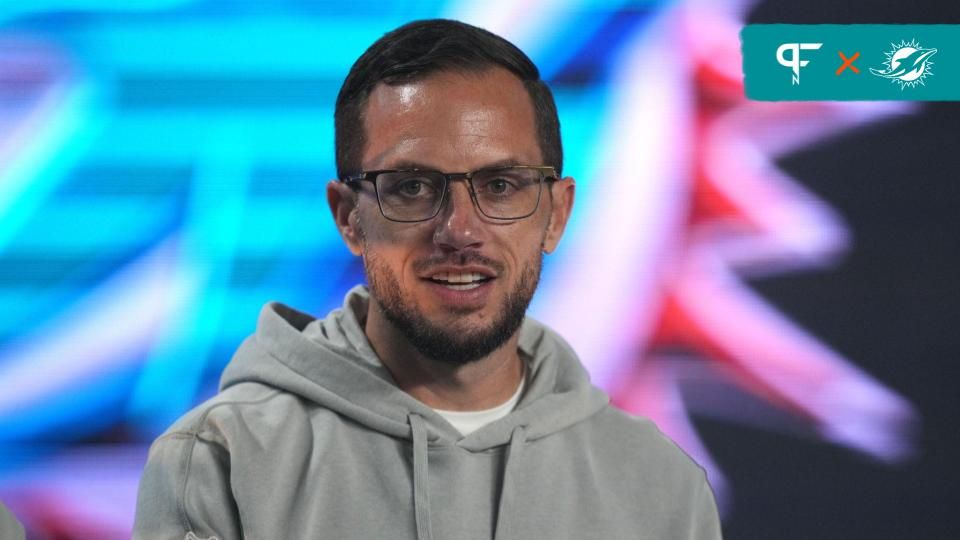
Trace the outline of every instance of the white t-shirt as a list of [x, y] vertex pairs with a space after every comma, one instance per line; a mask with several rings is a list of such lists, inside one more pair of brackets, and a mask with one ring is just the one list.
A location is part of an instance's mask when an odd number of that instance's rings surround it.
[[450, 411], [433, 409], [461, 433], [461, 435], [466, 436], [486, 425], [506, 416], [515, 408], [522, 394], [525, 384], [525, 377], [523, 377], [516, 391], [509, 400], [493, 408], [477, 411]]

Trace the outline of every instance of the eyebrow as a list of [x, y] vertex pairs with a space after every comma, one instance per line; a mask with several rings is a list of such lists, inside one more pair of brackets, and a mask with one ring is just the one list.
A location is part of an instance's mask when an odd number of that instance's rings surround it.
[[[393, 163], [390, 169], [398, 169], [400, 170], [409, 169], [440, 171], [441, 169], [437, 167], [413, 160], [408, 160], [404, 159]], [[521, 163], [513, 157], [504, 159], [485, 164], [478, 169], [489, 169], [516, 166]], [[446, 172], [467, 172], [465, 171], [443, 171]]]

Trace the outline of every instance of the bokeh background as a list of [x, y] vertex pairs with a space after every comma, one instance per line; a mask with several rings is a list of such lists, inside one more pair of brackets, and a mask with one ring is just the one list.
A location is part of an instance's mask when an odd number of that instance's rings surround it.
[[[533, 312], [568, 337], [617, 406], [651, 417], [707, 469], [723, 510], [726, 538], [957, 538], [958, 439], [960, 320], [960, 107], [947, 103], [752, 103], [743, 99], [738, 33], [745, 22], [836, 23], [960, 23], [960, 13], [948, 2], [688, 2], [607, 0], [414, 2], [271, 0], [1, 0], [0, 5], [0, 500], [14, 511], [34, 539], [124, 538], [130, 535], [138, 480], [150, 442], [183, 412], [216, 392], [219, 374], [267, 300], [279, 300], [320, 316], [339, 304], [346, 290], [363, 279], [360, 263], [342, 246], [327, 211], [323, 186], [334, 174], [332, 104], [352, 60], [384, 32], [415, 18], [452, 17], [483, 26], [513, 40], [533, 58], [557, 95], [566, 152], [565, 172], [579, 180], [576, 214], [558, 253], [548, 259]], [[863, 51], [861, 73], [879, 54]]]

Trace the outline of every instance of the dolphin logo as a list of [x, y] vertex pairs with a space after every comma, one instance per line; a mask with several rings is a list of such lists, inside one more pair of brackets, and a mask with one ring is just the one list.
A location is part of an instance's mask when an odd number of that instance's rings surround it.
[[932, 75], [930, 57], [937, 53], [937, 49], [920, 47], [914, 40], [909, 43], [903, 42], [899, 45], [894, 45], [893, 51], [886, 53], [885, 69], [869, 68], [872, 74], [889, 79], [893, 82], [899, 82], [902, 89], [907, 86], [915, 86], [922, 83], [923, 79], [927, 76]]

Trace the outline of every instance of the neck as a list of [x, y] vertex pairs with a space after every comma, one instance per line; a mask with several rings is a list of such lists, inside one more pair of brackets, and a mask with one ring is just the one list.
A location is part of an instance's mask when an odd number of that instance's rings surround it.
[[519, 385], [523, 374], [523, 367], [518, 352], [519, 330], [499, 348], [484, 357], [464, 364], [432, 359], [421, 354], [384, 315], [371, 297], [364, 331], [374, 350], [386, 368], [390, 372], [399, 388], [425, 404], [435, 409], [458, 411], [482, 410], [494, 407], [509, 400]]

